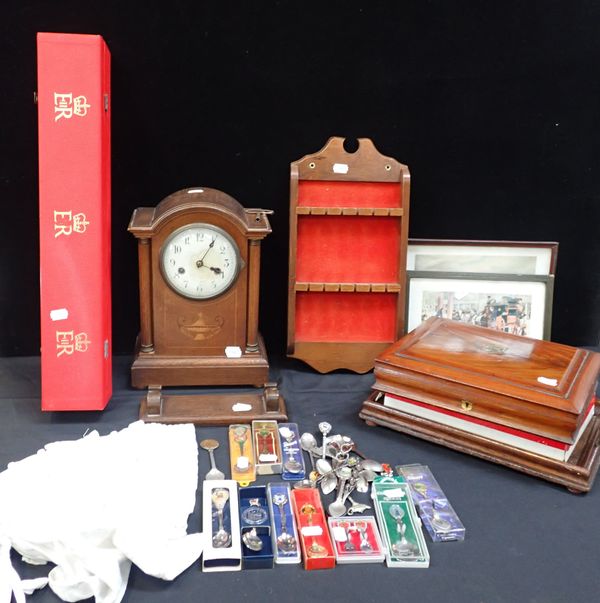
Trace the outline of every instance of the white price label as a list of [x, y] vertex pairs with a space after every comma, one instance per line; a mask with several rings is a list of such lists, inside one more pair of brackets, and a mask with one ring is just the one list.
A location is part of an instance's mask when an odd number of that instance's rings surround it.
[[301, 532], [303, 536], [312, 537], [320, 536], [324, 533], [323, 532], [322, 528], [319, 526], [306, 526], [301, 529]]
[[236, 466], [240, 471], [244, 471], [248, 469], [249, 467], [249, 461], [248, 457], [242, 456], [241, 456], [237, 458]]
[[394, 488], [396, 489], [389, 489], [384, 491], [383, 494], [384, 498], [389, 499], [400, 499], [404, 497], [405, 493], [403, 489], [399, 488]]
[[65, 320], [68, 318], [69, 314], [68, 310], [65, 308], [61, 308], [59, 309], [55, 309], [50, 311], [50, 317], [52, 321], [58, 321]]
[[558, 382], [557, 379], [553, 378], [548, 378], [541, 376], [537, 378], [538, 382], [545, 385], [556, 387], [558, 386]]
[[225, 349], [225, 354], [227, 358], [241, 358], [242, 354], [242, 349], [238, 346], [227, 346]]
[[347, 540], [346, 532], [343, 527], [338, 526], [334, 526], [332, 529], [332, 533], [334, 537], [334, 539], [338, 542], [346, 542]]
[[283, 438], [289, 438], [293, 436], [293, 432], [289, 428], [284, 426], [279, 428], [279, 432]]

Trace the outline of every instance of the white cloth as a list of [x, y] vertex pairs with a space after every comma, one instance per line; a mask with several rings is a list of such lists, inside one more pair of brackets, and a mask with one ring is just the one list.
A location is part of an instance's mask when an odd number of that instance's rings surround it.
[[[176, 425], [148, 424], [139, 421], [120, 431], [102, 437], [95, 431], [76, 441], [59, 441], [47, 445], [36, 454], [9, 465], [0, 475], [0, 603], [9, 603], [13, 592], [17, 603], [24, 603], [26, 594], [48, 582], [53, 591], [64, 601], [77, 601], [94, 596], [97, 603], [119, 603], [124, 595], [132, 562], [150, 575], [170, 581], [200, 557], [203, 543], [202, 533], [187, 535], [187, 519], [194, 509], [198, 479], [198, 451], [194, 425]], [[56, 564], [46, 579], [22, 582], [10, 562], [10, 546], [21, 554], [24, 561], [34, 564], [44, 564], [50, 561]]]

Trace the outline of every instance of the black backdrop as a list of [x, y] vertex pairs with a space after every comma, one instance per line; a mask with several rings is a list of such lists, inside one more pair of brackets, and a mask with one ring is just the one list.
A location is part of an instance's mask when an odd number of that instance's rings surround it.
[[600, 187], [600, 1], [476, 2], [405, 0], [350, 2], [225, 1], [117, 2], [3, 2], [0, 27], [2, 50], [0, 180], [3, 215], [0, 242], [0, 355], [35, 355], [39, 350], [37, 210], [37, 119], [31, 96], [36, 87], [35, 31], [94, 33], [103, 35], [112, 52], [113, 105], [113, 308], [115, 353], [130, 353], [138, 326], [136, 243], [126, 230], [132, 210], [139, 205], [154, 205], [171, 192], [191, 185], [224, 189], [244, 205], [274, 208], [273, 233], [263, 244], [261, 327], [272, 355], [285, 350], [289, 162], [320, 149], [330, 135], [371, 137], [381, 152], [409, 165], [412, 178], [410, 235], [414, 237], [536, 240], [560, 241], [553, 321], [553, 340], [576, 345], [597, 345], [600, 328], [600, 242], [598, 231]]

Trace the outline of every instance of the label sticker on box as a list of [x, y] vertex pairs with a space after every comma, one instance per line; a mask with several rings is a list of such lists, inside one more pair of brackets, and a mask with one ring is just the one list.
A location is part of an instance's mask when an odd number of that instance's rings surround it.
[[347, 540], [346, 531], [340, 526], [334, 526], [332, 529], [332, 533], [334, 537], [334, 539], [338, 542], [346, 542]]
[[241, 472], [242, 472], [248, 469], [250, 465], [248, 457], [244, 456], [238, 456], [236, 464], [236, 468]]
[[235, 412], [247, 412], [251, 410], [252, 410], [252, 405], [247, 403], [240, 402], [236, 402], [232, 407], [232, 411]]
[[227, 358], [241, 358], [242, 354], [242, 349], [238, 346], [226, 346], [225, 349], [225, 354]]
[[69, 313], [67, 309], [68, 308], [62, 308], [58, 309], [55, 309], [50, 311], [50, 317], [52, 321], [59, 321], [68, 319]]
[[384, 498], [389, 500], [390, 499], [395, 499], [404, 498], [405, 494], [404, 490], [400, 488], [396, 488], [392, 489], [384, 490], [383, 494]]
[[334, 173], [343, 174], [347, 174], [349, 170], [349, 166], [346, 164], [339, 163], [335, 163], [334, 165], [333, 163], [333, 171]]
[[280, 433], [282, 437], [286, 439], [291, 437], [294, 435], [292, 431], [287, 427], [284, 426], [279, 428], [279, 433]]
[[263, 463], [273, 463], [277, 461], [277, 455], [275, 454], [270, 454], [264, 453], [266, 454], [260, 454], [259, 457], [259, 461]]
[[315, 526], [306, 526], [302, 527], [301, 532], [303, 536], [313, 537], [314, 536], [321, 536], [323, 533], [323, 529], [319, 526], [313, 525]]

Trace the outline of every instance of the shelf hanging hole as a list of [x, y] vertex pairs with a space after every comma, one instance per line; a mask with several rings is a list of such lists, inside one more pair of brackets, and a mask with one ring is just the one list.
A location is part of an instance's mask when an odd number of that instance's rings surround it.
[[357, 139], [348, 139], [348, 138], [344, 140], [343, 145], [344, 149], [347, 153], [351, 154], [355, 153], [358, 149], [359, 147], [359, 143]]

